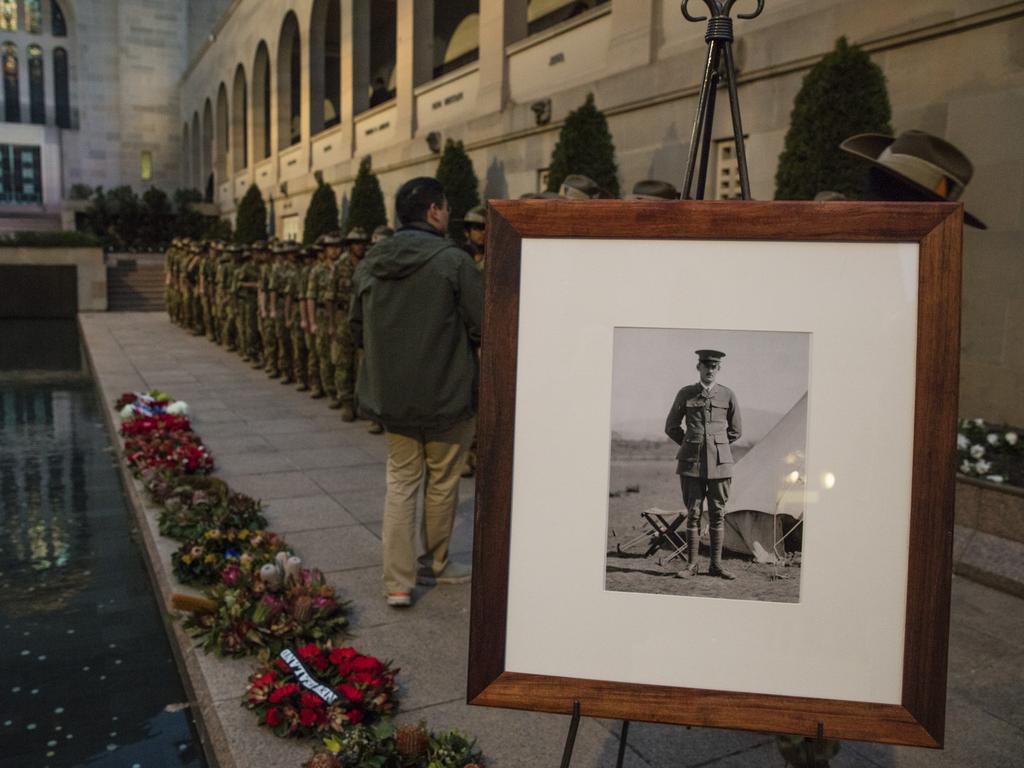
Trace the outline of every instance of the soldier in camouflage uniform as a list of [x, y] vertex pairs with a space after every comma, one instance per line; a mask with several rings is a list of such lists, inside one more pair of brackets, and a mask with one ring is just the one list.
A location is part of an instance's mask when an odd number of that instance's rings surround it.
[[271, 304], [271, 316], [274, 321], [275, 334], [277, 342], [277, 368], [282, 378], [281, 384], [291, 384], [295, 382], [292, 366], [293, 358], [292, 354], [290, 314], [292, 310], [290, 292], [291, 285], [294, 281], [295, 271], [295, 255], [299, 247], [292, 242], [279, 245], [275, 252], [277, 258], [271, 273], [269, 285]]
[[222, 245], [215, 271], [215, 283], [213, 308], [215, 320], [217, 343], [228, 348], [228, 351], [235, 351], [236, 347], [233, 331], [234, 321], [234, 308], [230, 288], [234, 267], [234, 256], [237, 245]]
[[320, 259], [311, 267], [307, 288], [307, 315], [311, 323], [311, 340], [309, 363], [309, 375], [313, 392], [311, 396], [316, 399], [332, 394], [332, 408], [337, 401], [333, 394], [333, 368], [330, 357], [330, 344], [333, 333], [333, 323], [326, 297], [333, 277], [333, 267], [336, 254], [340, 252], [340, 236], [331, 234], [319, 236], [316, 244], [320, 251]]
[[168, 316], [172, 322], [177, 323], [177, 310], [175, 298], [175, 289], [177, 266], [178, 238], [174, 238], [165, 252], [164, 275], [165, 297], [165, 305]]
[[259, 355], [257, 344], [256, 321], [257, 310], [256, 303], [256, 290], [257, 268], [253, 260], [251, 251], [239, 246], [236, 255], [235, 264], [232, 276], [231, 291], [234, 297], [235, 307], [235, 334], [239, 353], [243, 361], [249, 362]]
[[355, 228], [349, 232], [342, 242], [348, 246], [336, 264], [334, 276], [334, 300], [336, 323], [336, 330], [331, 349], [331, 355], [335, 370], [335, 383], [336, 397], [341, 405], [341, 417], [343, 421], [352, 422], [356, 419], [355, 401], [355, 381], [357, 362], [357, 350], [353, 340], [347, 320], [352, 290], [352, 277], [356, 266], [365, 254], [368, 243], [367, 235], [361, 228]]
[[278, 378], [280, 374], [277, 359], [277, 342], [275, 322], [271, 315], [270, 277], [276, 258], [268, 243], [259, 242], [252, 245], [260, 255], [259, 275], [257, 283], [257, 294], [259, 321], [263, 367], [270, 378]]
[[184, 291], [186, 295], [186, 314], [188, 327], [194, 335], [205, 335], [205, 330], [204, 318], [202, 308], [202, 290], [203, 278], [202, 273], [205, 254], [203, 243], [192, 243], [189, 253], [189, 257], [184, 272]]
[[218, 244], [212, 244], [204, 249], [200, 272], [199, 294], [201, 307], [203, 328], [208, 339], [217, 341], [217, 330], [215, 318], [215, 293], [216, 273], [219, 257], [219, 248]]
[[307, 314], [307, 290], [311, 251], [307, 248], [300, 248], [290, 288], [292, 320], [291, 331], [293, 375], [297, 382], [297, 392], [310, 391], [308, 365], [308, 350], [306, 337], [309, 325]]

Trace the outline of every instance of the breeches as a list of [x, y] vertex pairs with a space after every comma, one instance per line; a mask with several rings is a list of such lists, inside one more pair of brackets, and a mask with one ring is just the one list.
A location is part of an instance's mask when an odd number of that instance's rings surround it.
[[708, 503], [709, 523], [711, 528], [721, 528], [724, 524], [724, 508], [728, 499], [731, 483], [731, 478], [718, 479], [711, 479], [680, 476], [681, 486], [684, 503], [687, 510], [687, 519], [686, 524], [688, 529], [699, 529], [704, 502], [706, 498]]

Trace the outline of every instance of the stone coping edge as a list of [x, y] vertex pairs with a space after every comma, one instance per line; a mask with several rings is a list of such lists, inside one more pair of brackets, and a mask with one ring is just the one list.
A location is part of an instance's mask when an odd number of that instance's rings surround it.
[[988, 490], [1013, 496], [1024, 497], [1024, 488], [1011, 485], [996, 483], [982, 479], [959, 474], [957, 474], [956, 481], [962, 483], [982, 488]]
[[144, 490], [125, 464], [123, 443], [119, 434], [111, 393], [105, 392], [99, 379], [85, 335], [79, 326], [79, 333], [94, 388], [99, 396], [106, 425], [116, 450], [118, 469], [126, 499], [132, 511], [143, 545], [143, 560], [157, 599], [161, 617], [191, 708], [203, 751], [210, 768], [241, 768], [234, 760], [225, 731], [215, 708], [215, 702], [197, 658], [198, 650], [193, 640], [174, 619], [171, 613], [171, 596], [174, 591], [192, 591], [187, 588], [173, 589], [155, 539], [159, 535], [155, 520], [156, 508], [145, 501]]

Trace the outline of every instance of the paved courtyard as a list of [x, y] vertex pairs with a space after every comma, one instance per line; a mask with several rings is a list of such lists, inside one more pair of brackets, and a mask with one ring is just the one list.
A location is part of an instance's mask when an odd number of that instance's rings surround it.
[[[307, 565], [321, 568], [352, 606], [353, 643], [362, 651], [393, 660], [401, 669], [403, 721], [425, 720], [432, 730], [457, 728], [477, 737], [492, 767], [558, 765], [569, 718], [466, 706], [465, 701], [470, 590], [468, 585], [419, 590], [413, 609], [399, 611], [384, 606], [380, 575], [380, 528], [384, 489], [385, 438], [366, 433], [365, 422], [346, 424], [324, 404], [270, 379], [204, 338], [188, 335], [159, 313], [81, 314], [81, 326], [101, 394], [109, 409], [119, 393], [158, 387], [189, 403], [195, 428], [215, 456], [218, 474], [237, 490], [265, 500], [270, 528], [283, 534]], [[954, 577], [946, 747], [942, 752], [846, 742], [832, 766], [942, 766], [999, 768], [1024, 765], [1024, 600]], [[177, 628], [172, 630], [207, 735], [221, 766], [298, 766], [311, 752], [311, 744], [286, 742], [256, 728], [255, 716], [239, 705], [252, 662], [219, 659], [194, 651], [187, 637]], [[732, 731], [636, 724], [631, 729], [626, 765], [634, 767], [784, 766], [771, 737]], [[614, 766], [619, 723], [584, 719], [578, 734], [573, 766]], [[176, 544], [157, 536], [152, 513], [140, 527], [162, 600], [176, 589], [168, 559]], [[472, 546], [473, 482], [463, 481], [455, 535], [454, 557], [468, 562]], [[136, 489], [128, 489], [137, 506], [143, 503]], [[709, 659], [704, 663], [743, 663], [727, 659]]]

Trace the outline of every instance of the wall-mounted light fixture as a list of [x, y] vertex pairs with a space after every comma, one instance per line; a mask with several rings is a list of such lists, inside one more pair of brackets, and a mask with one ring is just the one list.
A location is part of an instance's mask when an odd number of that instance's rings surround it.
[[531, 110], [534, 112], [536, 124], [539, 126], [548, 124], [551, 119], [551, 99], [547, 98], [534, 102], [531, 106]]
[[441, 152], [441, 134], [436, 131], [430, 131], [425, 138], [427, 144], [432, 153], [437, 154]]

